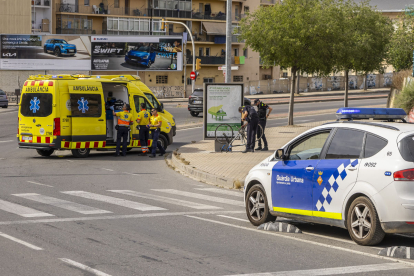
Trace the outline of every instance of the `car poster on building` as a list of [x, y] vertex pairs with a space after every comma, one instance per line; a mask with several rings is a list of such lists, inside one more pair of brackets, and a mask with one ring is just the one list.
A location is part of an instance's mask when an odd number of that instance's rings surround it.
[[92, 36], [92, 57], [91, 64], [92, 70], [99, 71], [103, 70], [118, 71], [141, 71], [145, 70], [168, 71], [182, 71], [183, 67], [182, 44], [182, 37], [169, 37], [143, 36]]
[[1, 35], [1, 50], [0, 69], [5, 70], [90, 70], [90, 36], [62, 35]]
[[243, 105], [243, 84], [230, 84], [210, 83], [212, 84], [204, 83], [204, 139], [216, 138], [216, 129], [220, 124], [224, 124], [228, 125], [218, 129], [217, 136], [220, 137], [232, 137], [232, 132], [231, 128], [236, 132], [241, 126], [241, 115], [238, 111], [238, 108]]

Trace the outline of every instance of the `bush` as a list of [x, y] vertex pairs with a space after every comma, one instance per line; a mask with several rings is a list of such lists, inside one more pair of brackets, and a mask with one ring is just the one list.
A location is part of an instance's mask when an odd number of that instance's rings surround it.
[[410, 76], [411, 76], [413, 71], [411, 69], [409, 70], [403, 70], [393, 75], [392, 80], [392, 88], [394, 88], [400, 91], [403, 89], [403, 85], [404, 79]]
[[395, 106], [401, 108], [405, 110], [408, 115], [410, 111], [414, 106], [414, 79], [412, 78], [411, 77], [411, 81], [407, 84], [405, 86], [402, 90], [396, 97], [395, 102]]

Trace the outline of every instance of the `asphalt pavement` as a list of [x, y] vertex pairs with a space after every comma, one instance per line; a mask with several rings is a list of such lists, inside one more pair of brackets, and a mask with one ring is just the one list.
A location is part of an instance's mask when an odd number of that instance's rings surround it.
[[[194, 181], [168, 168], [163, 158], [151, 160], [147, 157], [138, 156], [138, 151], [133, 150], [125, 157], [114, 158], [112, 153], [92, 153], [88, 159], [79, 159], [69, 156], [39, 157], [34, 150], [18, 149], [15, 135], [17, 130], [17, 115], [16, 106], [5, 110], [0, 110], [0, 245], [2, 249], [0, 264], [2, 275], [229, 275], [269, 273], [265, 275], [334, 275], [341, 274], [374, 275], [412, 275], [414, 271], [413, 263], [409, 261], [396, 262], [389, 258], [378, 257], [377, 252], [385, 246], [396, 245], [414, 246], [414, 239], [406, 236], [390, 236], [384, 243], [374, 247], [361, 247], [352, 242], [346, 230], [333, 227], [294, 222], [303, 230], [303, 234], [275, 233], [257, 230], [247, 220], [244, 210], [242, 192], [235, 190], [227, 190]], [[178, 129], [174, 144], [166, 151], [170, 151], [175, 147], [201, 138], [201, 128], [182, 130]], [[305, 121], [318, 121], [334, 118], [333, 114], [328, 114], [294, 118], [296, 122]], [[269, 125], [278, 125], [287, 123], [283, 120], [269, 120]]]

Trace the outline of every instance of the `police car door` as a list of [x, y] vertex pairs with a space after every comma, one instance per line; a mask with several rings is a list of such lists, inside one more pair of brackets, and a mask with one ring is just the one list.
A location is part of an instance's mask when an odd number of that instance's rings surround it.
[[78, 80], [76, 81], [68, 81], [68, 84], [70, 96], [72, 124], [72, 141], [76, 142], [89, 141], [106, 141], [106, 114], [103, 105], [103, 92], [101, 82], [93, 82], [85, 80]]
[[324, 129], [309, 134], [299, 140], [294, 142], [286, 148], [288, 156], [286, 160], [277, 161], [272, 170], [272, 186], [271, 191], [272, 195], [273, 211], [285, 213], [289, 213], [312, 216], [312, 193], [315, 169], [320, 161], [320, 155], [325, 144], [330, 134], [331, 129]]
[[354, 185], [357, 179], [358, 172], [363, 145], [365, 132], [360, 130], [344, 128], [337, 128], [327, 149], [324, 158], [320, 161], [315, 170], [313, 196], [313, 216], [339, 220], [342, 220], [342, 210], [344, 199], [346, 195]]

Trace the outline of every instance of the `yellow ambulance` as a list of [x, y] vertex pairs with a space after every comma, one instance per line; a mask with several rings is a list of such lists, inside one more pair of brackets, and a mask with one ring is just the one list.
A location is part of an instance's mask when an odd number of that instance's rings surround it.
[[[126, 78], [136, 85], [145, 95], [153, 106], [157, 109], [158, 113], [162, 118], [163, 120], [168, 122], [172, 125], [173, 131], [173, 136], [177, 135], [176, 134], [176, 125], [175, 120], [172, 114], [165, 110], [163, 103], [160, 103], [156, 96], [154, 94], [141, 80], [139, 76], [135, 75], [123, 75], [121, 76]], [[119, 77], [122, 77], [119, 75], [103, 75], [101, 76], [90, 76], [93, 78], [99, 77], [102, 78], [111, 79]]]
[[[134, 123], [131, 127], [128, 143], [128, 149], [140, 148], [139, 133], [136, 120], [141, 103], [145, 103], [148, 109], [154, 108], [152, 104], [136, 85], [126, 78], [120, 77], [110, 79], [102, 78], [84, 78], [80, 76], [62, 75], [39, 75], [30, 77], [24, 84], [20, 100], [18, 120], [19, 126], [17, 135], [19, 148], [36, 149], [41, 156], [49, 156], [56, 150], [71, 150], [73, 155], [77, 157], [88, 157], [90, 150], [107, 151], [116, 149], [117, 132], [116, 128], [117, 120], [112, 116], [112, 112], [106, 104], [110, 101], [114, 104], [116, 111], [121, 109], [125, 102], [130, 105]], [[173, 136], [172, 125], [168, 122], [162, 124], [159, 141], [164, 148], [173, 143]], [[153, 142], [150, 135], [149, 146]]]

